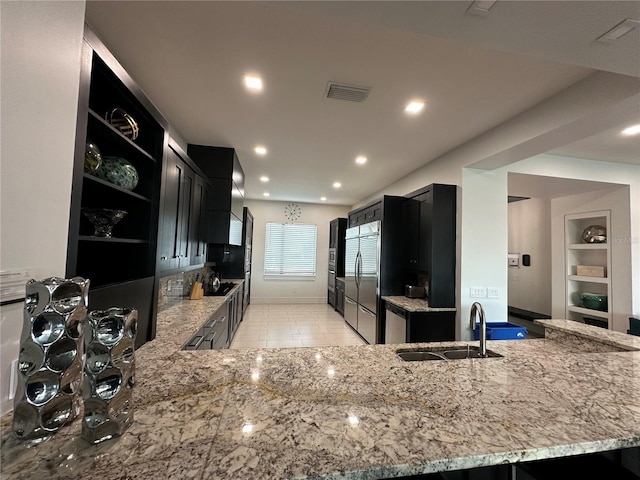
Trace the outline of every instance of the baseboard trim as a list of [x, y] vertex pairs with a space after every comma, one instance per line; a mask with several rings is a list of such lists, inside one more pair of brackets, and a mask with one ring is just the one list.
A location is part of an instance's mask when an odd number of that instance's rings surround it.
[[257, 298], [251, 295], [251, 303], [254, 304], [323, 304], [327, 303], [327, 297], [261, 297]]

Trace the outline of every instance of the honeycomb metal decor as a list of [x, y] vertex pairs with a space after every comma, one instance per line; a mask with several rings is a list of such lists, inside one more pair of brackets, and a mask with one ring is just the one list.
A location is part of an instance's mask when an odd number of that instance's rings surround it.
[[85, 358], [82, 391], [84, 410], [82, 425], [82, 437], [89, 442], [95, 444], [121, 435], [133, 421], [132, 388], [134, 384], [135, 362], [134, 353], [138, 314], [137, 309], [113, 307], [109, 309], [100, 311], [96, 310], [89, 313], [84, 337], [85, 341]]
[[72, 421], [81, 411], [81, 390], [83, 363], [83, 332], [87, 314], [89, 280], [79, 277], [68, 279], [50, 277], [41, 281], [29, 280], [25, 287], [25, 302], [23, 316], [23, 324], [18, 361], [18, 370], [12, 427], [12, 431], [19, 440], [38, 444], [48, 439], [62, 427]]

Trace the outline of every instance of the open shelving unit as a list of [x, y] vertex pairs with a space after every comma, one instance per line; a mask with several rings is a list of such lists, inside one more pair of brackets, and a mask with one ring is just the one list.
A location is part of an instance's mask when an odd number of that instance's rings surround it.
[[[611, 262], [611, 253], [609, 237], [610, 233], [610, 210], [597, 211], [565, 215], [565, 238], [566, 314], [567, 319], [594, 324], [608, 329], [612, 329]], [[582, 238], [582, 232], [591, 225], [599, 225], [606, 228], [607, 236], [605, 243], [585, 243]], [[591, 293], [601, 295], [607, 295], [607, 311], [584, 307], [581, 298], [582, 293]], [[578, 265], [585, 266], [602, 267], [604, 276], [596, 276], [578, 275]]]
[[[154, 337], [156, 293], [155, 283], [157, 238], [163, 157], [166, 140], [166, 122], [134, 81], [87, 25], [83, 43], [76, 143], [73, 174], [66, 272], [67, 277], [79, 276], [90, 280], [89, 295], [89, 310], [113, 307], [129, 307], [138, 309], [137, 347]], [[85, 147], [87, 142], [91, 142], [99, 148], [102, 157], [111, 156], [124, 158], [137, 170], [138, 182], [132, 191], [95, 176], [84, 169]], [[112, 237], [95, 237], [92, 225], [82, 212], [84, 208], [124, 209], [128, 214], [114, 226]], [[131, 138], [123, 133], [106, 119], [109, 112], [116, 108], [124, 109], [139, 126], [138, 138]]]

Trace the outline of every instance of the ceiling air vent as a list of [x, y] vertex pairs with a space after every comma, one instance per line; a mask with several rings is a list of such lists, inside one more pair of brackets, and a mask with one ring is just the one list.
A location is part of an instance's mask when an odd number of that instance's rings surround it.
[[343, 84], [333, 82], [329, 82], [326, 93], [326, 98], [351, 101], [356, 102], [364, 102], [367, 98], [372, 88], [367, 87]]

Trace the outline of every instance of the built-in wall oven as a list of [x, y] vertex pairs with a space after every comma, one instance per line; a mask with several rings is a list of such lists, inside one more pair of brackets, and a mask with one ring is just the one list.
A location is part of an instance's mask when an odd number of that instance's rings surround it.
[[336, 248], [330, 248], [329, 251], [328, 276], [328, 303], [335, 308], [336, 306], [336, 296], [335, 292], [336, 280]]

